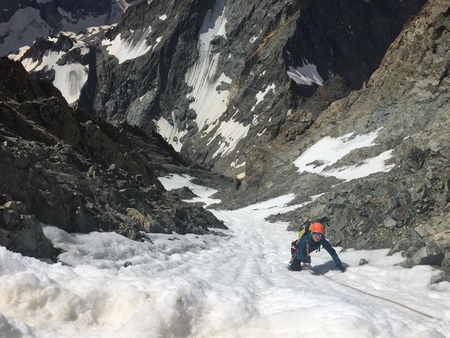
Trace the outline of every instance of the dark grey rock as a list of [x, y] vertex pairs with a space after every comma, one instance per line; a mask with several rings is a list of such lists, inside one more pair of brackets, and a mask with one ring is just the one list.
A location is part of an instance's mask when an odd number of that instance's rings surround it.
[[[163, 202], [177, 205], [180, 197], [163, 192], [153, 173], [185, 173], [198, 177], [220, 191], [221, 208], [235, 208], [289, 193], [297, 195], [291, 204], [308, 203], [302, 208], [283, 215], [274, 215], [268, 219], [290, 221], [289, 230], [296, 230], [311, 219], [328, 216], [327, 236], [333, 244], [356, 249], [390, 248], [392, 252], [403, 251], [407, 266], [426, 263], [448, 270], [450, 181], [449, 100], [449, 4], [446, 0], [377, 2], [303, 1], [226, 1], [187, 1], [171, 3], [161, 1], [143, 2], [129, 9], [121, 22], [102, 37], [111, 40], [120, 34], [125, 37], [150, 25], [155, 35], [163, 37], [153, 49], [141, 57], [121, 63], [107, 52], [100, 40], [85, 41], [91, 49], [88, 58], [79, 62], [89, 62], [89, 83], [83, 90], [76, 114], [61, 102], [61, 95], [47, 84], [28, 81], [22, 71], [13, 68], [17, 79], [0, 88], [0, 99], [9, 101], [2, 106], [2, 122], [5, 127], [0, 137], [5, 151], [1, 161], [6, 165], [14, 164], [17, 169], [11, 180], [21, 181], [34, 198], [32, 206], [25, 196], [12, 189], [4, 191], [36, 212], [36, 218], [56, 222], [62, 214], [68, 221], [60, 226], [70, 230], [90, 224], [100, 229], [113, 229], [137, 239], [144, 228], [169, 233], [175, 229], [203, 233], [205, 224], [216, 222], [194, 205], [166, 209]], [[218, 122], [234, 121], [248, 127], [248, 133], [230, 153], [215, 155], [225, 140], [215, 136], [220, 125], [200, 127], [194, 122], [200, 113], [192, 108], [191, 89], [184, 80], [187, 71], [200, 57], [197, 46], [200, 31], [206, 16], [213, 20], [222, 14], [227, 18], [227, 36], [211, 39], [211, 51], [219, 53], [216, 77], [223, 73], [232, 81], [218, 84], [216, 90], [230, 90], [227, 106]], [[392, 170], [345, 182], [336, 178], [298, 172], [293, 163], [306, 149], [324, 137], [339, 137], [352, 132], [356, 135], [365, 134], [380, 130], [374, 146], [353, 151], [332, 167], [357, 165], [385, 151], [392, 151]], [[185, 133], [180, 156], [155, 130], [154, 120], [161, 117], [177, 125]], [[287, 76], [287, 67], [313, 63], [323, 80], [323, 85], [297, 83]], [[41, 56], [51, 44], [39, 40], [32, 55]], [[61, 36], [58, 47], [65, 50], [71, 41]], [[175, 20], [160, 21], [153, 13], [164, 13]], [[260, 105], [256, 96], [273, 84]], [[72, 61], [81, 56], [74, 52], [60, 62]], [[125, 211], [132, 209], [138, 212], [132, 216]], [[44, 132], [28, 120], [48, 130]], [[81, 171], [85, 184], [77, 178]], [[23, 173], [26, 169], [33, 185]]]
[[[0, 220], [1, 244], [14, 251], [41, 258], [54, 258], [57, 251], [44, 236], [40, 223], [54, 225], [68, 232], [114, 231], [136, 240], [146, 240], [144, 232], [208, 234], [211, 228], [227, 229], [211, 212], [198, 205], [192, 205], [182, 201], [180, 197], [166, 192], [157, 177], [166, 173], [162, 168], [177, 168], [181, 172], [194, 172], [208, 180], [216, 176], [201, 167], [189, 167], [189, 161], [174, 153], [173, 149], [158, 137], [149, 136], [138, 129], [122, 124], [119, 129], [107, 123], [102, 119], [94, 119], [80, 109], [73, 110], [48, 83], [30, 78], [20, 63], [1, 58], [0, 94], [5, 100], [0, 103], [0, 154], [0, 189], [3, 194]], [[46, 93], [54, 93], [55, 96], [46, 97]]]

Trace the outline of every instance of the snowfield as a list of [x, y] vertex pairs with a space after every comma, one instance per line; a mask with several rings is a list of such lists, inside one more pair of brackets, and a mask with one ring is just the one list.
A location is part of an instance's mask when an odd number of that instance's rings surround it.
[[[312, 254], [313, 274], [307, 271], [293, 272], [287, 270], [290, 242], [296, 238], [296, 233], [286, 231], [287, 223], [267, 223], [264, 219], [270, 214], [286, 212], [297, 206], [285, 206], [294, 196], [288, 195], [234, 211], [213, 211], [229, 227], [224, 236], [168, 235], [148, 234], [149, 242], [135, 242], [113, 233], [69, 234], [53, 226], [44, 226], [44, 231], [56, 246], [66, 250], [58, 264], [50, 264], [0, 248], [0, 337], [7, 337], [294, 337], [405, 337], [450, 337], [450, 283], [431, 284], [431, 279], [440, 273], [427, 266], [420, 266], [407, 270], [396, 265], [403, 260], [400, 254], [388, 256], [388, 250], [358, 251], [349, 249], [338, 253], [348, 271], [340, 273], [325, 250]], [[168, 190], [188, 184], [194, 192], [209, 203], [213, 201], [208, 197], [215, 191], [189, 183], [189, 177], [174, 176], [160, 179]], [[369, 263], [359, 265], [362, 258]]]

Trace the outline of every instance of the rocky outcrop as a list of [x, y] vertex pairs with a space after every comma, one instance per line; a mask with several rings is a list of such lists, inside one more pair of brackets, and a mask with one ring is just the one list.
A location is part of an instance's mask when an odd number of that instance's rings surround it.
[[[448, 0], [415, 1], [291, 1], [207, 1], [187, 0], [182, 2], [144, 1], [128, 10], [121, 23], [103, 35], [84, 37], [84, 46], [89, 46], [89, 59], [80, 50], [78, 37], [63, 38], [31, 48], [21, 61], [34, 63], [48, 49], [66, 48], [68, 55], [57, 63], [68, 67], [82, 54], [89, 77], [77, 103], [95, 119], [79, 110], [66, 118], [78, 121], [79, 128], [69, 128], [56, 119], [54, 129], [45, 114], [61, 99], [48, 84], [28, 84], [26, 91], [6, 95], [18, 101], [6, 107], [19, 116], [29, 116], [33, 124], [20, 118], [14, 122], [40, 142], [51, 146], [41, 153], [57, 159], [46, 166], [62, 167], [59, 158], [86, 175], [92, 191], [82, 192], [89, 198], [75, 205], [86, 218], [92, 206], [95, 214], [105, 218], [97, 225], [114, 224], [119, 231], [126, 232], [118, 220], [134, 218], [138, 229], [156, 227], [171, 219], [166, 215], [159, 218], [141, 204], [143, 187], [152, 187], [148, 193], [165, 197], [151, 173], [169, 167], [172, 172], [196, 171], [225, 190], [220, 207], [235, 208], [288, 193], [297, 195], [293, 203], [306, 204], [292, 213], [270, 217], [291, 222], [289, 229], [294, 230], [313, 218], [328, 216], [331, 220], [326, 235], [334, 244], [349, 248], [389, 248], [406, 253], [406, 266], [429, 263], [449, 272], [449, 182], [448, 125], [449, 11]], [[293, 162], [311, 146], [323, 138], [353, 137], [378, 132], [375, 145], [353, 151], [331, 166], [336, 169], [359, 166], [382, 153], [389, 152], [391, 170], [352, 180], [299, 171]], [[186, 158], [233, 178], [233, 185], [227, 190], [229, 181], [221, 177], [219, 181]], [[53, 94], [39, 99], [38, 107], [47, 107], [36, 114], [36, 104], [20, 101], [40, 91]], [[155, 150], [164, 141], [154, 133], [156, 128], [174, 148], [160, 152], [134, 151], [142, 148]], [[31, 157], [13, 153], [23, 163], [41, 168]], [[68, 191], [65, 201], [84, 186], [65, 184]], [[176, 211], [179, 218], [186, 219], [184, 211]], [[50, 135], [34, 124], [51, 129]], [[153, 156], [165, 164], [153, 163]], [[105, 122], [114, 122], [118, 129]], [[36, 143], [26, 144], [31, 149]]]
[[3, 194], [0, 210], [1, 245], [27, 255], [50, 258], [56, 253], [42, 233], [39, 222], [56, 226], [68, 232], [115, 231], [135, 240], [145, 240], [145, 232], [209, 234], [211, 228], [225, 228], [224, 224], [200, 205], [184, 203], [179, 196], [166, 191], [156, 177], [163, 174], [166, 163], [172, 169], [178, 167], [179, 172], [211, 175], [196, 165], [189, 168], [190, 161], [176, 154], [170, 146], [158, 136], [148, 136], [138, 129], [124, 124], [116, 128], [100, 118], [94, 119], [81, 109], [72, 110], [58, 91], [47, 81], [33, 80], [19, 63], [4, 58], [0, 60], [0, 150], [0, 190]]
[[46, 258], [55, 261], [57, 256], [60, 252], [54, 248], [50, 240], [44, 236], [40, 222], [35, 218], [33, 214], [30, 214], [26, 207], [23, 203], [12, 201], [9, 196], [3, 195], [0, 202], [0, 245], [4, 246], [10, 250], [15, 252], [19, 252], [24, 255], [39, 258]]
[[[351, 90], [360, 88], [378, 66], [390, 43], [398, 36], [405, 22], [418, 12], [425, 2], [409, 0], [391, 2], [324, 0], [316, 1], [268, 0], [253, 2], [214, 0], [202, 1], [188, 0], [183, 2], [143, 1], [128, 9], [117, 26], [95, 39], [91, 35], [75, 37], [89, 46], [90, 54], [84, 54], [75, 48], [70, 53], [84, 55], [76, 61], [86, 67], [88, 79], [76, 103], [90, 113], [115, 123], [125, 122], [139, 127], [149, 134], [156, 129], [175, 149], [196, 162], [230, 176], [242, 176], [247, 158], [254, 144], [270, 144], [275, 141], [290, 114], [300, 110], [309, 111], [312, 121], [335, 100], [345, 97]], [[41, 43], [40, 52], [33, 47], [21, 60], [27, 64], [38, 64], [39, 76], [44, 75], [38, 54], [58, 49], [53, 40], [50, 48]], [[65, 59], [58, 60], [58, 65], [70, 67], [72, 63]]]
[[[154, 121], [165, 118], [176, 131], [160, 131], [170, 142], [179, 146], [182, 153], [194, 160], [230, 176], [242, 174], [243, 166], [254, 144], [269, 144], [275, 140], [290, 113], [302, 109], [311, 112], [313, 121], [332, 102], [347, 95], [351, 89], [360, 88], [378, 66], [389, 45], [400, 32], [404, 23], [421, 8], [425, 1], [408, 1], [389, 3], [350, 1], [286, 1], [261, 1], [257, 3], [232, 1], [208, 1], [199, 6], [197, 1], [186, 1], [166, 11], [169, 19], [162, 21], [151, 13], [160, 13], [165, 6], [160, 0], [130, 8], [122, 22], [111, 34], [110, 40], [132, 29], [150, 27], [154, 30], [148, 40], [161, 36], [162, 40], [143, 56], [120, 64], [103, 51], [97, 65], [99, 85], [93, 110], [108, 119], [125, 120], [146, 130], [155, 128]], [[322, 81], [310, 79], [313, 75], [296, 69], [309, 66], [315, 69]], [[135, 79], [141, 83], [137, 91], [132, 90]], [[211, 74], [201, 74], [204, 67], [211, 67]], [[111, 81], [123, 77], [117, 86], [111, 86]], [[227, 134], [228, 129], [243, 130], [232, 135]], [[176, 12], [179, 19], [174, 23], [170, 19]], [[291, 74], [307, 77], [303, 82]], [[264, 97], [264, 104], [258, 104], [259, 97]], [[202, 118], [203, 114], [209, 116], [205, 123]], [[198, 76], [198, 81], [188, 81]], [[135, 20], [144, 16], [145, 20]], [[216, 101], [208, 105], [208, 100]]]
[[[450, 42], [450, 6], [447, 1], [431, 0], [417, 17], [409, 23], [405, 29], [389, 48], [380, 66], [361, 90], [352, 92], [347, 98], [335, 102], [318, 116], [317, 120], [305, 133], [302, 126], [307, 117], [302, 111], [292, 116], [296, 123], [282, 126], [279, 138], [270, 152], [265, 152], [265, 157], [249, 168], [239, 190], [230, 192], [237, 203], [245, 201], [257, 191], [262, 192], [264, 197], [287, 191], [297, 193], [296, 203], [308, 201], [308, 197], [321, 194], [317, 199], [284, 217], [272, 217], [291, 221], [290, 229], [295, 230], [311, 219], [327, 215], [332, 221], [326, 235], [336, 244], [348, 248], [390, 248], [394, 251], [402, 251], [408, 259], [404, 265], [429, 264], [440, 267], [449, 273], [450, 224], [449, 219], [450, 189], [449, 185], [450, 171], [449, 135], [450, 127], [450, 102], [447, 94], [450, 87], [449, 69], [450, 65], [450, 55], [447, 47]], [[294, 160], [310, 146], [326, 135], [337, 137], [353, 132], [357, 134], [365, 134], [381, 128], [375, 146], [360, 149], [347, 155], [335, 167], [341, 168], [356, 165], [385, 151], [392, 150], [392, 156], [388, 163], [395, 166], [388, 172], [382, 172], [358, 179], [346, 181], [310, 173], [297, 173], [297, 168], [293, 164]]]

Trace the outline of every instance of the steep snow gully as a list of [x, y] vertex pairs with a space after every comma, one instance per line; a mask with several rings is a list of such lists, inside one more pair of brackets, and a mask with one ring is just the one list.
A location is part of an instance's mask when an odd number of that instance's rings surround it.
[[[430, 281], [439, 273], [428, 266], [417, 266], [409, 270], [396, 265], [403, 260], [400, 254], [388, 256], [388, 250], [362, 251], [336, 249], [348, 270], [344, 274], [337, 270], [326, 251], [312, 253], [313, 274], [307, 271], [293, 272], [287, 270], [290, 243], [297, 235], [286, 230], [287, 223], [268, 223], [264, 218], [273, 213], [282, 213], [299, 206], [287, 206], [294, 196], [286, 195], [259, 204], [232, 211], [218, 210], [212, 212], [229, 226], [223, 237], [213, 236], [147, 234], [149, 242], [135, 242], [114, 233], [71, 234], [52, 226], [44, 226], [44, 231], [56, 246], [66, 251], [60, 255], [61, 264], [50, 264], [0, 248], [0, 336], [7, 337], [269, 337], [305, 337], [311, 334], [317, 337], [450, 337], [450, 282], [434, 284]], [[168, 190], [188, 185], [199, 197], [191, 201], [215, 202], [210, 197], [215, 191], [190, 183], [191, 177], [175, 175], [160, 179]], [[368, 264], [358, 265], [364, 259]]]

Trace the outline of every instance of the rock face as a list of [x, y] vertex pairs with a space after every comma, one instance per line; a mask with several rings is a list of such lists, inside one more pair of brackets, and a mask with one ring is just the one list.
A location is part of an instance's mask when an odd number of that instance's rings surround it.
[[164, 175], [164, 168], [201, 177], [209, 177], [209, 172], [196, 166], [189, 168], [190, 162], [177, 155], [169, 145], [158, 135], [148, 136], [138, 129], [124, 124], [116, 128], [100, 118], [94, 119], [81, 109], [71, 109], [58, 90], [47, 81], [32, 80], [20, 63], [4, 58], [0, 60], [0, 150], [0, 190], [2, 194], [0, 202], [0, 243], [9, 249], [31, 256], [49, 258], [57, 253], [42, 233], [40, 222], [58, 227], [68, 232], [115, 231], [132, 239], [145, 240], [143, 232], [180, 233], [208, 233], [210, 228], [225, 228], [224, 224], [201, 206], [188, 204], [175, 194], [168, 193], [157, 179], [157, 174]]
[[[227, 175], [242, 176], [249, 152], [254, 144], [270, 144], [275, 140], [288, 117], [299, 110], [310, 111], [310, 125], [329, 104], [361, 86], [377, 68], [390, 43], [398, 36], [405, 22], [420, 10], [425, 1], [409, 0], [388, 2], [325, 0], [313, 1], [307, 0], [259, 1], [188, 0], [180, 2], [145, 1], [129, 8], [118, 25], [102, 36], [85, 35], [70, 51], [70, 63], [65, 56], [57, 61], [58, 66], [73, 67], [74, 60], [85, 67], [87, 79], [75, 102], [93, 116], [101, 116], [107, 120], [135, 125], [147, 132], [156, 130], [178, 151], [195, 161]], [[21, 58], [29, 71], [43, 71], [42, 54], [61, 50], [54, 41], [48, 41], [49, 46], [34, 47]], [[54, 65], [48, 65], [52, 70], [61, 69]], [[63, 93], [73, 91], [59, 87]], [[84, 52], [82, 48], [90, 48], [90, 53]]]
[[[164, 167], [142, 168], [143, 152], [139, 156], [121, 140], [118, 145], [101, 147], [125, 135], [140, 147], [164, 143], [153, 131], [158, 131], [173, 147], [169, 156], [173, 172], [186, 170], [178, 163], [187, 162], [192, 170], [198, 170], [187, 158], [235, 180], [222, 195], [221, 208], [235, 208], [288, 193], [296, 194], [293, 203], [307, 203], [304, 207], [285, 215], [272, 216], [273, 220], [288, 220], [292, 231], [314, 218], [328, 216], [331, 221], [326, 233], [332, 244], [350, 248], [390, 248], [394, 251], [403, 251], [408, 258], [405, 265], [432, 264], [450, 272], [450, 228], [448, 218], [450, 197], [449, 146], [449, 67], [450, 5], [447, 0], [412, 1], [301, 0], [261, 1], [208, 0], [162, 1], [141, 2], [129, 8], [118, 25], [104, 34], [39, 40], [25, 55], [17, 57], [36, 77], [47, 76], [58, 86], [57, 75], [78, 63], [83, 66], [74, 75], [87, 77], [71, 105], [89, 112], [74, 119], [83, 127], [61, 131], [62, 123], [48, 135], [22, 122], [23, 128], [57, 149], [52, 140], [64, 137], [74, 155], [69, 150], [47, 153], [48, 157], [68, 158], [89, 173], [90, 185], [107, 192], [96, 180], [101, 176], [103, 185], [109, 174], [138, 176], [146, 188], [154, 182], [153, 194], [161, 189], [149, 173]], [[360, 148], [327, 167], [320, 161], [307, 164], [311, 167], [325, 167], [326, 176], [298, 169], [294, 162], [315, 144], [325, 138], [350, 140], [375, 134], [374, 145]], [[111, 191], [118, 192], [134, 203], [112, 202], [113, 198], [100, 198], [91, 190], [88, 200], [75, 204], [83, 215], [90, 215], [88, 204], [107, 211], [122, 210], [145, 226], [162, 222], [147, 222], [139, 206], [141, 186], [127, 182], [125, 187], [115, 184]], [[18, 102], [11, 108], [47, 129], [46, 109], [38, 114], [31, 112], [32, 104], [21, 102], [39, 89], [47, 94], [41, 105], [52, 106], [58, 96], [50, 86], [33, 84], [25, 91], [8, 95]], [[348, 180], [335, 174], [344, 168], [369, 166], [373, 158], [383, 162], [390, 170]], [[50, 50], [63, 55], [53, 66], [42, 57]], [[107, 122], [136, 126], [150, 137], [130, 127], [113, 128]], [[80, 141], [80, 134], [89, 136], [89, 146]], [[29, 155], [20, 157], [20, 163], [29, 163]], [[220, 177], [220, 187], [226, 187], [229, 182]], [[89, 204], [95, 198], [109, 203]], [[204, 178], [214, 181], [209, 172]]]
[[[246, 1], [214, 1], [186, 1], [169, 9], [163, 1], [157, 1], [130, 8], [123, 20], [111, 33], [110, 40], [135, 28], [141, 22], [140, 28], [151, 27], [151, 51], [141, 57], [118, 64], [115, 57], [103, 52], [97, 63], [98, 86], [93, 107], [84, 107], [109, 119], [127, 121], [146, 130], [153, 129], [155, 121], [159, 132], [180, 151], [192, 159], [228, 175], [241, 175], [250, 150], [254, 144], [269, 144], [277, 137], [280, 127], [291, 113], [304, 108], [311, 112], [311, 122], [333, 101], [347, 95], [351, 89], [359, 88], [378, 66], [386, 50], [401, 30], [404, 23], [421, 8], [425, 1], [406, 1], [387, 4], [376, 2], [348, 1]], [[164, 13], [168, 16], [163, 22], [153, 13]], [[142, 82], [137, 91], [133, 90], [135, 81]], [[119, 78], [121, 85], [110, 86]], [[161, 35], [162, 41], [154, 42]], [[318, 87], [324, 90], [316, 94]]]
[[[317, 120], [305, 133], [298, 123], [281, 126], [283, 131], [271, 151], [255, 150], [256, 158], [264, 157], [252, 165], [239, 190], [231, 193], [235, 202], [238, 194], [247, 199], [256, 190], [268, 196], [273, 195], [278, 191], [289, 191], [297, 193], [297, 201], [305, 201], [310, 196], [323, 194], [306, 206], [284, 217], [272, 217], [292, 221], [291, 229], [295, 229], [308, 220], [327, 214], [333, 222], [326, 233], [335, 243], [344, 247], [365, 248], [389, 247], [394, 251], [403, 251], [408, 259], [405, 265], [428, 264], [438, 266], [449, 272], [450, 262], [450, 225], [449, 221], [450, 197], [450, 165], [449, 138], [450, 124], [449, 79], [450, 55], [447, 47], [450, 42], [450, 4], [445, 1], [429, 1], [419, 15], [409, 23], [388, 50], [380, 66], [361, 90], [355, 91], [344, 99], [335, 102], [319, 116]], [[357, 135], [367, 134], [379, 129], [379, 133], [374, 146], [351, 153], [334, 167], [340, 168], [357, 165], [386, 151], [393, 152], [389, 163], [394, 166], [390, 171], [376, 174], [363, 178], [344, 182], [333, 177], [322, 177], [309, 173], [300, 173], [294, 180], [292, 162], [310, 146], [325, 135], [336, 137], [353, 132]], [[295, 119], [300, 120], [305, 115], [300, 112]]]

